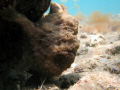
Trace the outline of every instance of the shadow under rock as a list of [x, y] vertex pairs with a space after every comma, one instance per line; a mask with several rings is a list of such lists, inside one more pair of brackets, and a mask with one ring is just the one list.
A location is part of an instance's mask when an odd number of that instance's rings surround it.
[[59, 77], [57, 77], [51, 78], [51, 81], [57, 86], [61, 89], [67, 89], [72, 85], [73, 85], [79, 80], [80, 76], [78, 73], [70, 73], [72, 74], [63, 75]]

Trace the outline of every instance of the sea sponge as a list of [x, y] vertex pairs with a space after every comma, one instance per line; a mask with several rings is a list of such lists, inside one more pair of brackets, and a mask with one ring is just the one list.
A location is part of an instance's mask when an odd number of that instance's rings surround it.
[[16, 7], [15, 7], [18, 12], [24, 14], [27, 18], [33, 22], [39, 21], [37, 20], [42, 17], [42, 16], [45, 12], [45, 10], [46, 12], [50, 4], [51, 0], [33, 0], [35, 1], [31, 0], [18, 0], [17, 3]]

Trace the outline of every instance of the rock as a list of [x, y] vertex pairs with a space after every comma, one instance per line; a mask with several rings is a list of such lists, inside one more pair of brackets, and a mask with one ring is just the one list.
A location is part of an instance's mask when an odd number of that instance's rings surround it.
[[120, 46], [115, 46], [112, 48], [110, 48], [105, 51], [107, 55], [108, 54], [115, 55], [116, 54], [120, 54]]
[[102, 35], [91, 35], [90, 42], [90, 46], [93, 47], [98, 46], [96, 45], [101, 45], [106, 44], [106, 40], [104, 36]]
[[[35, 51], [36, 52], [35, 55], [37, 56], [34, 56], [40, 59], [37, 59], [39, 63], [36, 63], [36, 66], [33, 66], [31, 69], [31, 70], [39, 72], [46, 73], [51, 76], [58, 75], [59, 75], [72, 64], [76, 55], [77, 50], [79, 46], [77, 39], [76, 33], [77, 35], [78, 31], [77, 33], [78, 26], [77, 28], [78, 24], [78, 23], [75, 19], [75, 18], [65, 12], [55, 12], [52, 14], [47, 15], [45, 18], [39, 19], [41, 20], [36, 23], [36, 26], [43, 30], [43, 34], [42, 36], [37, 43], [35, 39], [34, 45], [36, 42]], [[41, 63], [40, 61], [41, 57], [42, 59]], [[41, 67], [40, 63], [43, 65]], [[57, 4], [52, 4], [55, 5]], [[50, 6], [53, 7], [55, 6]], [[61, 7], [60, 9], [62, 9]], [[37, 49], [37, 53], [36, 51]]]
[[[0, 62], [0, 66], [4, 68], [6, 67], [9, 68], [13, 68], [18, 72], [16, 73], [31, 72], [29, 73], [40, 75], [41, 77], [44, 76], [50, 77], [59, 75], [65, 70], [70, 67], [70, 66], [74, 61], [76, 54], [77, 50], [79, 46], [77, 39], [78, 27], [78, 21], [73, 17], [66, 12], [65, 8], [62, 4], [60, 10], [64, 12], [59, 12], [57, 11], [53, 13], [51, 13], [43, 18], [41, 18], [38, 22], [34, 23], [29, 20], [29, 18], [26, 18], [26, 13], [25, 16], [19, 13], [20, 12], [14, 8], [17, 7], [13, 5], [1, 10], [1, 14], [2, 18], [0, 22], [3, 26], [0, 27], [0, 35], [0, 44], [1, 42], [0, 48], [3, 48], [0, 52], [1, 57]], [[51, 4], [51, 9], [54, 5], [58, 4], [53, 4], [53, 6]]]
[[[44, 3], [45, 0], [39, 0], [39, 2], [37, 5], [37, 0], [31, 1], [33, 0], [1, 0], [0, 3], [0, 44], [1, 42], [0, 46], [1, 50], [0, 51], [0, 66], [3, 68], [16, 68], [14, 67], [18, 65], [18, 63], [21, 64], [17, 67], [19, 68], [23, 66], [25, 65], [25, 67], [28, 66], [26, 67], [30, 67], [30, 63], [31, 62], [24, 61], [26, 60], [24, 59], [32, 61], [30, 60], [33, 59], [33, 53], [32, 46], [29, 41], [30, 41], [30, 39], [29, 37], [23, 29], [23, 26], [19, 24], [19, 23], [14, 20], [15, 16], [14, 15], [28, 16], [29, 14], [30, 18], [28, 19], [33, 20], [39, 20], [39, 19], [47, 9], [50, 3], [50, 0], [46, 0]], [[23, 69], [22, 72], [27, 71], [27, 68], [26, 69], [21, 68]], [[30, 21], [32, 24], [32, 26], [35, 24]], [[23, 14], [21, 14], [17, 13], [19, 12]], [[25, 17], [24, 19], [27, 19], [28, 17], [27, 18]], [[3, 62], [7, 62], [6, 64]], [[29, 64], [27, 64], [28, 62], [29, 62]], [[39, 9], [38, 7], [39, 4]], [[31, 13], [34, 12], [33, 14]], [[25, 63], [25, 62], [26, 62], [26, 66]], [[42, 7], [42, 11], [41, 9]], [[33, 16], [30, 16], [31, 15]], [[29, 25], [28, 26], [29, 28]]]
[[119, 79], [120, 81], [119, 77], [113, 74], [107, 73], [109, 72], [101, 71], [94, 71], [96, 72], [91, 72], [87, 74], [83, 77], [74, 85], [67, 90], [92, 90], [90, 89], [95, 90], [117, 90], [115, 89], [119, 90], [119, 85], [120, 87]]
[[60, 89], [64, 89], [67, 90], [70, 86], [74, 84], [79, 80], [80, 76], [80, 75], [76, 73], [72, 73], [70, 74], [62, 75], [59, 77], [54, 77], [49, 80], [54, 83], [56, 86], [60, 87]]
[[102, 58], [106, 58], [106, 56], [104, 55], [99, 56]]
[[18, 75], [16, 71], [13, 69], [4, 69], [6, 70], [2, 70], [0, 73], [1, 73], [0, 76], [0, 88], [3, 90], [19, 90], [21, 89], [17, 89], [19, 88], [23, 89], [21, 88], [25, 87], [25, 84], [27, 80], [28, 80], [31, 75], [32, 74], [27, 73], [23, 73]]
[[[0, 65], [1, 69], [0, 70], [6, 68], [14, 69], [16, 73], [16, 75], [12, 75], [18, 77], [17, 81], [19, 81], [19, 86], [24, 87], [26, 80], [22, 79], [21, 75], [25, 72], [28, 72], [34, 75], [33, 76], [33, 78], [35, 78], [34, 76], [40, 76], [39, 80], [43, 80], [45, 76], [46, 77], [51, 77], [60, 75], [63, 71], [70, 67], [70, 66], [74, 61], [76, 54], [77, 50], [79, 46], [77, 38], [78, 28], [78, 21], [73, 17], [66, 12], [66, 7], [62, 5], [60, 6], [59, 6], [62, 12], [56, 11], [53, 12], [55, 13], [51, 13], [40, 19], [37, 20], [39, 21], [35, 23], [31, 21], [33, 19], [26, 17], [26, 14], [22, 13], [22, 14], [16, 9], [17, 5], [7, 5], [9, 6], [0, 11], [0, 39], [0, 49], [1, 47], [0, 54]], [[12, 81], [14, 79], [10, 79], [8, 83], [8, 88], [6, 89], [12, 90], [17, 88], [18, 82], [17, 84]], [[51, 4], [51, 10], [54, 9], [54, 5], [59, 5], [57, 4]], [[36, 79], [35, 83], [39, 84], [39, 85], [43, 82], [37, 83]]]
[[120, 62], [117, 62], [117, 65], [120, 70]]
[[73, 85], [79, 80], [80, 76], [77, 74], [67, 74], [69, 75], [64, 75], [59, 78], [59, 79], [61, 83], [60, 88], [65, 89], [66, 87], [66, 89], [70, 87], [72, 85]]
[[77, 56], [82, 55], [84, 55], [88, 53], [88, 49], [86, 48], [82, 48], [77, 52]]
[[4, 87], [3, 82], [0, 81], [0, 86], [1, 90], [4, 90]]
[[87, 34], [86, 33], [82, 33], [80, 37], [81, 38], [87, 38]]
[[28, 81], [32, 75], [33, 74], [27, 73], [26, 72], [18, 75], [17, 75], [19, 78], [19, 84], [18, 84], [22, 90], [24, 90], [22, 89], [26, 86], [26, 82], [28, 82]]
[[[40, 85], [44, 82], [45, 84], [46, 80], [46, 77], [43, 78], [42, 76], [43, 79], [41, 79], [41, 75], [40, 74], [38, 75], [39, 74], [35, 74], [33, 75], [29, 78], [25, 84], [25, 87], [34, 88], [38, 88], [38, 85]], [[44, 81], [45, 79], [45, 83]]]
[[45, 10], [46, 12], [50, 4], [51, 0], [33, 0], [35, 1], [31, 0], [18, 0], [16, 7], [16, 9], [18, 12], [23, 14], [24, 15], [30, 20], [34, 22], [38, 21], [42, 16], [45, 12]]
[[120, 33], [118, 36], [118, 40], [120, 40]]
[[3, 6], [5, 8], [6, 6], [6, 8], [10, 6], [8, 5], [14, 5], [15, 3], [15, 7], [17, 11], [18, 12], [24, 15], [30, 20], [33, 22], [35, 22], [39, 20], [47, 10], [50, 4], [51, 0], [33, 0], [35, 1], [31, 0], [1, 0], [0, 3], [0, 9], [3, 9]]
[[120, 46], [117, 46], [113, 48], [112, 53], [113, 54], [120, 54]]
[[111, 59], [111, 56], [107, 56], [107, 59]]
[[4, 7], [8, 7], [10, 5], [14, 5], [12, 4], [16, 1], [14, 0], [0, 0], [0, 9], [2, 9]]
[[5, 88], [2, 90], [17, 90], [17, 84], [19, 84], [19, 79], [18, 81], [19, 78], [16, 73], [15, 70], [11, 69], [8, 69], [4, 70], [2, 73], [1, 71], [0, 80], [3, 84], [3, 88]]
[[63, 13], [61, 12], [67, 13], [67, 8], [62, 4], [60, 5], [56, 3], [51, 3], [50, 8], [51, 6], [49, 14], [53, 13], [51, 14], [56, 13]]

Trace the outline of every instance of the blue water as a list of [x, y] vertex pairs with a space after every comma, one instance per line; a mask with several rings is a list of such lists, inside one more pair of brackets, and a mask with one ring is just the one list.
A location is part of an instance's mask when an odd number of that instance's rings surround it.
[[[65, 0], [60, 1], [62, 0], [52, 0], [52, 2], [56, 2], [60, 4], [61, 3], [65, 5], [66, 6], [67, 6], [68, 13], [72, 15], [76, 15], [79, 11], [80, 12], [85, 16], [86, 16], [90, 15], [92, 12], [96, 11], [99, 11], [103, 13], [112, 14], [117, 15], [115, 14], [120, 14], [120, 0], [75, 0], [76, 2], [76, 6], [74, 0], [67, 0], [67, 2], [61, 2]], [[78, 7], [79, 5], [79, 9]]]

